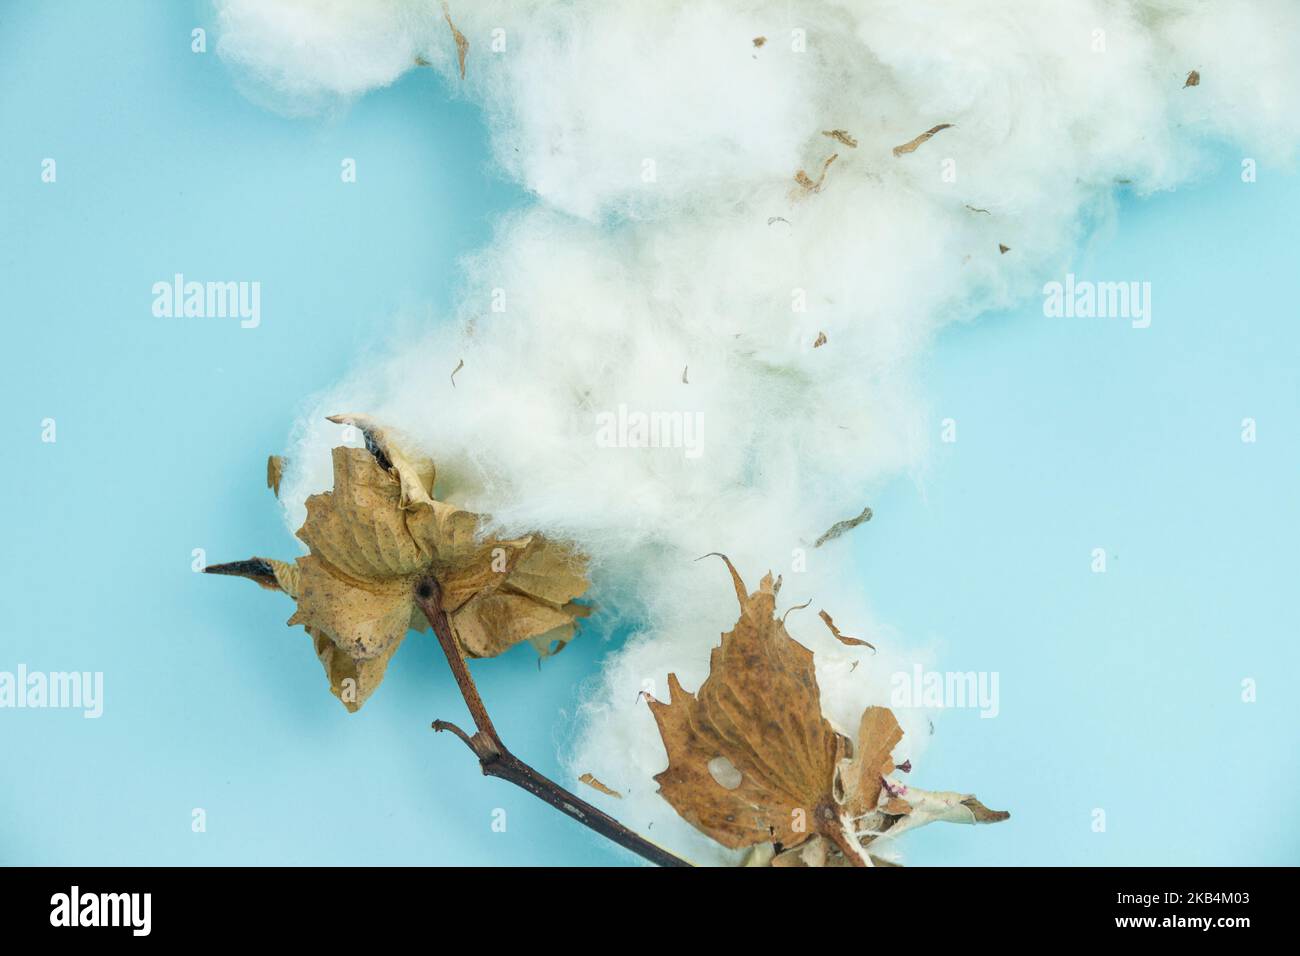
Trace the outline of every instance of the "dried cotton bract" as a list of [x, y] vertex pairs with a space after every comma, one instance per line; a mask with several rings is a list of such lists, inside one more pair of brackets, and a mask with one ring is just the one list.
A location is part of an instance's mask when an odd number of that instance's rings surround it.
[[262, 559], [208, 567], [207, 572], [243, 576], [290, 595], [299, 605], [288, 624], [302, 624], [312, 637], [334, 693], [350, 711], [358, 710], [382, 680], [388, 663], [410, 628], [425, 630], [429, 624], [414, 601], [416, 581], [431, 573], [441, 588], [441, 603], [463, 652], [470, 657], [491, 657], [526, 639], [544, 655], [573, 637], [576, 620], [589, 610], [573, 601], [588, 588], [584, 560], [570, 549], [537, 535], [506, 540], [484, 536], [485, 517], [433, 498], [436, 471], [432, 459], [414, 453], [365, 416], [337, 416], [330, 420], [361, 429], [366, 448], [334, 447], [334, 489], [308, 498], [307, 519], [297, 534], [311, 550], [294, 564]]

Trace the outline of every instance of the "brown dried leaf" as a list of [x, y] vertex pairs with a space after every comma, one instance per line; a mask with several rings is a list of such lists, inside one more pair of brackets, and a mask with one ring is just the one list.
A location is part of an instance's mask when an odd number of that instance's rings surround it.
[[675, 675], [669, 674], [670, 702], [650, 701], [669, 759], [668, 769], [655, 776], [663, 796], [687, 820], [724, 846], [738, 848], [769, 841], [792, 847], [809, 838], [825, 812], [833, 816], [831, 789], [836, 765], [843, 756], [843, 742], [822, 715], [812, 653], [792, 639], [774, 615], [775, 587], [770, 572], [752, 595], [728, 560], [741, 611], [736, 625], [712, 652], [709, 675], [695, 696], [683, 690]]
[[753, 41], [752, 41], [754, 48], [761, 48], [767, 42], [767, 38], [764, 36], [760, 36], [753, 38]]
[[853, 518], [838, 521], [819, 537], [814, 544], [814, 548], [820, 547], [825, 543], [834, 539], [868, 521], [873, 517], [873, 510], [867, 506], [861, 513]]
[[1005, 254], [1010, 251], [1010, 247], [1006, 246], [1005, 244], [999, 243], [998, 247], [1000, 254]]
[[268, 457], [267, 464], [267, 487], [272, 490], [274, 495], [278, 498], [280, 486], [283, 474], [284, 460], [281, 456], [272, 455]]
[[1188, 74], [1185, 81], [1184, 88], [1199, 86], [1200, 81], [1200, 73], [1196, 70], [1191, 70]]
[[819, 348], [827, 343], [828, 339], [824, 331], [819, 331], [818, 335], [813, 345], [813, 348]]
[[847, 646], [865, 646], [875, 651], [875, 646], [864, 640], [852, 637], [842, 634], [829, 614], [824, 610], [820, 610], [819, 615], [824, 622], [838, 640], [843, 644]]
[[451, 20], [448, 4], [443, 0], [442, 7], [445, 19], [451, 31], [457, 50], [460, 78], [464, 81], [466, 74], [466, 60], [469, 47], [469, 43], [465, 36], [460, 32]]
[[894, 156], [899, 156], [913, 152], [921, 145], [925, 143], [937, 133], [941, 131], [952, 127], [955, 124], [944, 123], [935, 126], [906, 143], [899, 146], [894, 147], [892, 152]]
[[621, 799], [623, 795], [617, 791], [610, 788], [600, 781], [592, 774], [588, 772], [581, 775], [579, 779], [580, 782], [606, 795]]
[[850, 148], [857, 148], [858, 144], [857, 140], [846, 130], [840, 129], [822, 131], [822, 135], [832, 138], [844, 145]]

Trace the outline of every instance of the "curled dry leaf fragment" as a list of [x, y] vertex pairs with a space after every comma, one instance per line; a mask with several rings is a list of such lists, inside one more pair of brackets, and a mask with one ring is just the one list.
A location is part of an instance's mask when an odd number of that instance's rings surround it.
[[307, 518], [297, 535], [311, 551], [292, 565], [260, 559], [207, 568], [210, 573], [236, 574], [288, 593], [298, 604], [289, 624], [302, 624], [311, 635], [333, 691], [351, 712], [359, 708], [382, 680], [387, 664], [410, 628], [425, 630], [428, 622], [416, 604], [413, 591], [416, 580], [432, 572], [441, 587], [441, 602], [463, 651], [470, 657], [492, 657], [525, 640], [548, 651], [557, 642], [568, 642], [588, 608], [573, 601], [586, 590], [585, 559], [567, 547], [535, 535], [506, 540], [484, 535], [487, 518], [434, 498], [435, 463], [365, 416], [349, 415], [329, 419], [362, 430], [366, 448], [333, 448], [334, 489], [307, 499]]
[[875, 650], [875, 646], [864, 640], [852, 637], [842, 634], [838, 628], [834, 623], [832, 617], [824, 610], [820, 610], [819, 615], [832, 633], [841, 643], [847, 646], [864, 646]]
[[813, 345], [813, 348], [819, 348], [827, 343], [828, 339], [824, 331], [819, 331], [818, 335]]
[[274, 495], [278, 498], [280, 486], [283, 474], [284, 460], [281, 456], [272, 455], [268, 457], [267, 464], [267, 487], [272, 490]]
[[583, 774], [579, 778], [580, 782], [606, 795], [621, 799], [623, 794], [610, 788], [599, 780], [592, 774], [588, 772]]
[[832, 138], [844, 145], [850, 148], [857, 148], [858, 144], [857, 140], [846, 130], [840, 129], [822, 131], [822, 135]]
[[754, 48], [761, 48], [767, 42], [767, 38], [764, 36], [760, 36], [753, 38], [752, 43]]
[[445, 19], [452, 33], [457, 51], [460, 78], [464, 81], [466, 74], [466, 59], [469, 47], [469, 43], [463, 33], [457, 29], [451, 18], [447, 1], [443, 0], [442, 7]]
[[868, 521], [874, 516], [871, 507], [866, 507], [860, 514], [852, 518], [839, 521], [833, 525], [816, 540], [814, 547], [819, 548], [825, 543], [834, 539]]
[[935, 126], [923, 133], [919, 135], [912, 140], [899, 146], [894, 147], [892, 152], [894, 156], [900, 156], [914, 151], [940, 131], [951, 128], [954, 124], [944, 123]]
[[794, 177], [796, 182], [800, 186], [808, 193], [816, 193], [821, 191], [824, 183], [827, 171], [833, 162], [838, 158], [838, 154], [833, 154], [824, 161], [819, 178], [815, 181], [802, 169], [798, 170]]
[[1191, 70], [1187, 75], [1184, 85], [1184, 88], [1199, 86], [1200, 81], [1200, 73], [1196, 70]]
[[[733, 849], [770, 846], [749, 856], [749, 864], [826, 866], [886, 863], [868, 852], [870, 845], [934, 820], [969, 823], [998, 822], [1010, 814], [989, 810], [971, 795], [919, 790], [889, 779], [895, 770], [891, 753], [904, 736], [891, 710], [869, 706], [861, 716], [856, 743], [835, 730], [822, 714], [813, 654], [792, 638], [774, 615], [776, 588], [770, 571], [751, 594], [730, 561], [723, 555], [741, 608], [737, 623], [711, 652], [709, 675], [694, 695], [684, 690], [673, 673], [669, 675], [670, 701], [649, 700], [667, 754], [669, 767], [654, 777], [663, 796], [685, 820], [719, 843]], [[798, 849], [798, 859], [777, 861], [785, 854]]]

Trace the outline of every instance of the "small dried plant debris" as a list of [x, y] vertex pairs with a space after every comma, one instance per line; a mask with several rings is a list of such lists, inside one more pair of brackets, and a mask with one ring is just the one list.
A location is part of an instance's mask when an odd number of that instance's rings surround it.
[[284, 459], [280, 456], [273, 455], [268, 457], [267, 462], [267, 486], [278, 499], [283, 474], [284, 464]]
[[752, 46], [757, 49], [763, 47], [766, 43], [768, 39], [764, 36], [759, 36], [752, 39]]
[[623, 795], [604, 784], [592, 774], [588, 772], [581, 775], [578, 781], [606, 795], [621, 799]]
[[1006, 246], [1005, 244], [999, 243], [998, 247], [1000, 254], [1005, 254], [1010, 251], [1010, 247]]
[[825, 160], [818, 179], [814, 182], [804, 169], [798, 170], [794, 177], [797, 184], [804, 189], [806, 193], [816, 193], [821, 191], [828, 170], [838, 157], [837, 152]]
[[847, 130], [839, 129], [821, 131], [823, 135], [831, 138], [850, 148], [857, 148], [858, 142]]
[[464, 366], [464, 360], [460, 359], [456, 367], [452, 371], [450, 375], [450, 380], [453, 387], [455, 387], [455, 376]]
[[834, 524], [816, 540], [813, 547], [818, 548], [827, 542], [836, 538], [870, 520], [873, 516], [873, 510], [868, 506], [857, 516], [839, 521]]
[[466, 74], [466, 62], [469, 46], [468, 40], [455, 25], [451, 19], [447, 1], [443, 0], [442, 7], [445, 19], [451, 31], [456, 46], [460, 78], [464, 81]]
[[875, 646], [864, 640], [842, 634], [834, 622], [830, 614], [824, 610], [820, 610], [818, 614], [838, 641], [847, 646], [865, 646], [875, 651]]
[[890, 709], [870, 706], [862, 714], [855, 741], [836, 731], [822, 714], [813, 653], [794, 640], [774, 613], [777, 588], [770, 571], [752, 594], [724, 555], [740, 606], [739, 620], [711, 653], [709, 675], [694, 695], [684, 690], [673, 673], [668, 676], [670, 702], [649, 702], [668, 756], [668, 768], [655, 776], [662, 795], [686, 821], [719, 843], [731, 849], [758, 848], [749, 860], [758, 865], [833, 866], [886, 864], [870, 852], [875, 844], [930, 822], [983, 823], [1008, 819], [1007, 812], [990, 810], [970, 794], [924, 791], [894, 780], [893, 751], [904, 735]]
[[819, 332], [813, 344], [813, 348], [819, 348], [828, 342], [828, 337], [824, 331], [819, 331]]
[[1196, 70], [1191, 70], [1187, 75], [1184, 85], [1184, 88], [1199, 86], [1200, 81], [1200, 73]]
[[899, 156], [913, 152], [921, 145], [926, 142], [939, 132], [946, 129], [951, 128], [954, 124], [944, 123], [935, 126], [924, 132], [908, 142], [893, 148], [893, 156]]

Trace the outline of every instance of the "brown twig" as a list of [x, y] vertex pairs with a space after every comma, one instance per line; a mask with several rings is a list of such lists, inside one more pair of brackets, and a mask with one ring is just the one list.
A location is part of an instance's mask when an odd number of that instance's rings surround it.
[[626, 828], [616, 820], [539, 773], [509, 752], [496, 730], [479, 694], [441, 603], [441, 587], [431, 574], [416, 581], [415, 598], [437, 637], [477, 730], [472, 735], [450, 722], [435, 719], [432, 726], [435, 731], [450, 731], [461, 739], [478, 758], [484, 775], [498, 777], [524, 789], [582, 824], [623, 847], [660, 866], [686, 867], [690, 864]]

